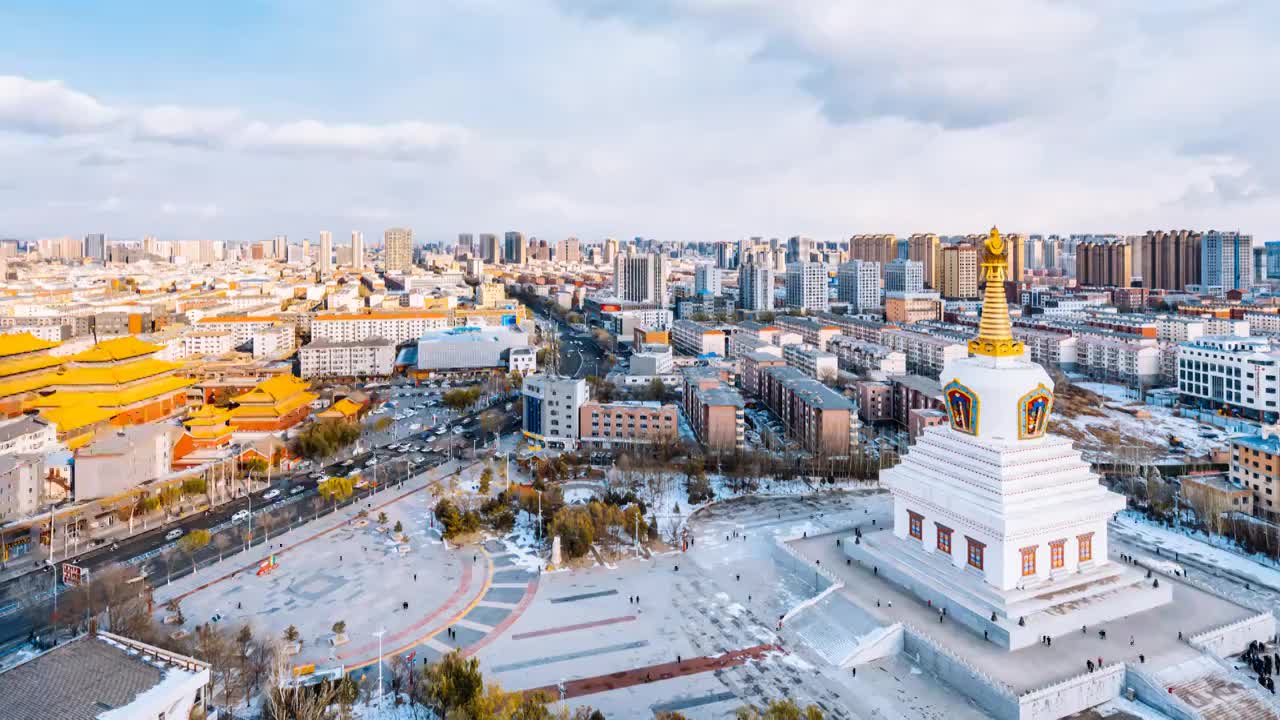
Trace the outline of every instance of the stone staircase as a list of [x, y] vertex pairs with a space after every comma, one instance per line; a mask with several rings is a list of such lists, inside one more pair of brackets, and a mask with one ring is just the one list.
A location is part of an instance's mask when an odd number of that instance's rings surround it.
[[883, 627], [850, 601], [838, 593], [833, 593], [819, 602], [801, 611], [789, 620], [783, 632], [784, 639], [797, 640], [832, 666], [843, 667], [859, 649], [864, 640], [877, 638]]
[[1158, 681], [1184, 703], [1206, 720], [1280, 720], [1280, 716], [1268, 692], [1250, 681], [1241, 680], [1229, 667], [1210, 657], [1201, 656], [1161, 671], [1157, 677]]

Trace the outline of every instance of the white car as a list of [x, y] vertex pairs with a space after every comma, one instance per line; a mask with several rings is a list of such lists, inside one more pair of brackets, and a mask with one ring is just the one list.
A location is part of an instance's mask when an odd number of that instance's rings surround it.
[[246, 521], [249, 518], [250, 514], [246, 508], [235, 513], [231, 518], [231, 523], [238, 523]]
[[175, 528], [165, 534], [165, 539], [169, 541], [176, 540], [182, 536], [184, 532], [182, 528]]
[[263, 494], [262, 499], [265, 500], [270, 500], [280, 496], [281, 492], [279, 489], [273, 488]]

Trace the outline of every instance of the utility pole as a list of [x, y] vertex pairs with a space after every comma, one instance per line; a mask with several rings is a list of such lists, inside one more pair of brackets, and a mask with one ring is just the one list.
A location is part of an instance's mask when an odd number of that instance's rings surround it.
[[385, 633], [385, 629], [381, 627], [374, 635], [378, 638], [379, 647], [378, 654], [378, 685], [377, 706], [380, 712], [382, 708], [383, 686], [383, 637]]

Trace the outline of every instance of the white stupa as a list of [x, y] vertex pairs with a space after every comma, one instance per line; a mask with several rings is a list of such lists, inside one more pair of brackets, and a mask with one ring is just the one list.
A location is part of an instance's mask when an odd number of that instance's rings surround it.
[[1104, 488], [1068, 438], [1046, 433], [1053, 402], [1053, 382], [1042, 367], [1026, 359], [1024, 349], [1012, 336], [1004, 290], [1006, 260], [1003, 242], [994, 227], [987, 242], [983, 271], [987, 282], [978, 337], [968, 344], [971, 356], [946, 363], [941, 378], [949, 425], [927, 429], [899, 464], [881, 475], [894, 500], [894, 529], [851, 539], [848, 553], [888, 580], [901, 585], [996, 641], [1015, 649], [1038, 641], [1042, 635], [1057, 635], [1170, 602], [1169, 586], [1160, 587], [1132, 567], [1108, 561], [1107, 521], [1126, 505], [1123, 497]]

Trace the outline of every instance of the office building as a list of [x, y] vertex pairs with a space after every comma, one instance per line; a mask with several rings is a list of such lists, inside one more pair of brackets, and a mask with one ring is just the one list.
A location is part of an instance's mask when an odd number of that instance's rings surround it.
[[657, 253], [638, 254], [633, 251], [627, 254], [616, 256], [614, 263], [614, 296], [625, 301], [640, 303], [651, 303], [661, 307], [667, 307], [667, 277], [669, 270], [668, 259], [665, 254]]
[[695, 295], [716, 297], [722, 294], [722, 269], [709, 263], [700, 263], [695, 266], [694, 277], [694, 289]]
[[581, 408], [588, 400], [586, 379], [577, 379], [539, 373], [534, 373], [525, 378], [521, 390], [523, 397], [523, 431], [526, 437], [549, 448], [571, 450], [575, 448], [580, 434], [580, 424]]
[[809, 262], [792, 262], [787, 265], [785, 284], [787, 307], [807, 311], [829, 311], [829, 302], [827, 284], [828, 277], [825, 266], [821, 263]]
[[602, 260], [605, 265], [612, 265], [619, 252], [619, 243], [614, 237], [606, 237], [602, 245], [603, 249]]
[[527, 262], [528, 254], [528, 248], [523, 233], [516, 231], [509, 231], [505, 233], [504, 242], [504, 262], [509, 264], [522, 265]]
[[884, 268], [884, 292], [918, 293], [923, 291], [925, 274], [923, 262], [906, 259], [898, 259], [887, 264]]
[[[881, 264], [873, 261], [855, 260], [840, 265], [837, 277], [837, 300], [848, 304], [851, 313], [862, 313], [880, 307], [881, 279]], [[789, 295], [787, 304], [791, 304]], [[825, 281], [825, 271], [822, 277]]]
[[384, 232], [384, 269], [389, 272], [407, 272], [413, 265], [413, 237], [412, 230], [408, 228], [390, 228]]
[[503, 252], [502, 247], [496, 235], [491, 233], [483, 233], [479, 235], [479, 253], [485, 262], [491, 264], [500, 264], [503, 260]]
[[978, 262], [977, 249], [972, 245], [962, 244], [943, 247], [942, 296], [949, 299], [976, 299], [978, 295]]
[[282, 262], [287, 259], [287, 236], [283, 235], [276, 235], [273, 239], [273, 258]]
[[738, 268], [744, 260], [743, 256], [739, 252], [739, 247], [733, 243], [728, 241], [722, 241], [715, 244], [715, 267], [722, 270], [730, 270]]
[[458, 258], [477, 256], [474, 245], [474, 236], [469, 233], [459, 233], [454, 255]]
[[1201, 276], [1200, 283], [1205, 291], [1216, 289], [1219, 293], [1231, 290], [1247, 290], [1251, 287], [1253, 255], [1252, 249], [1253, 237], [1237, 232], [1223, 232], [1211, 230], [1203, 235], [1201, 246]]
[[1270, 423], [1280, 421], [1280, 353], [1273, 349], [1268, 337], [1206, 336], [1177, 345], [1177, 389], [1184, 403], [1217, 411], [1229, 409], [1235, 415]]

